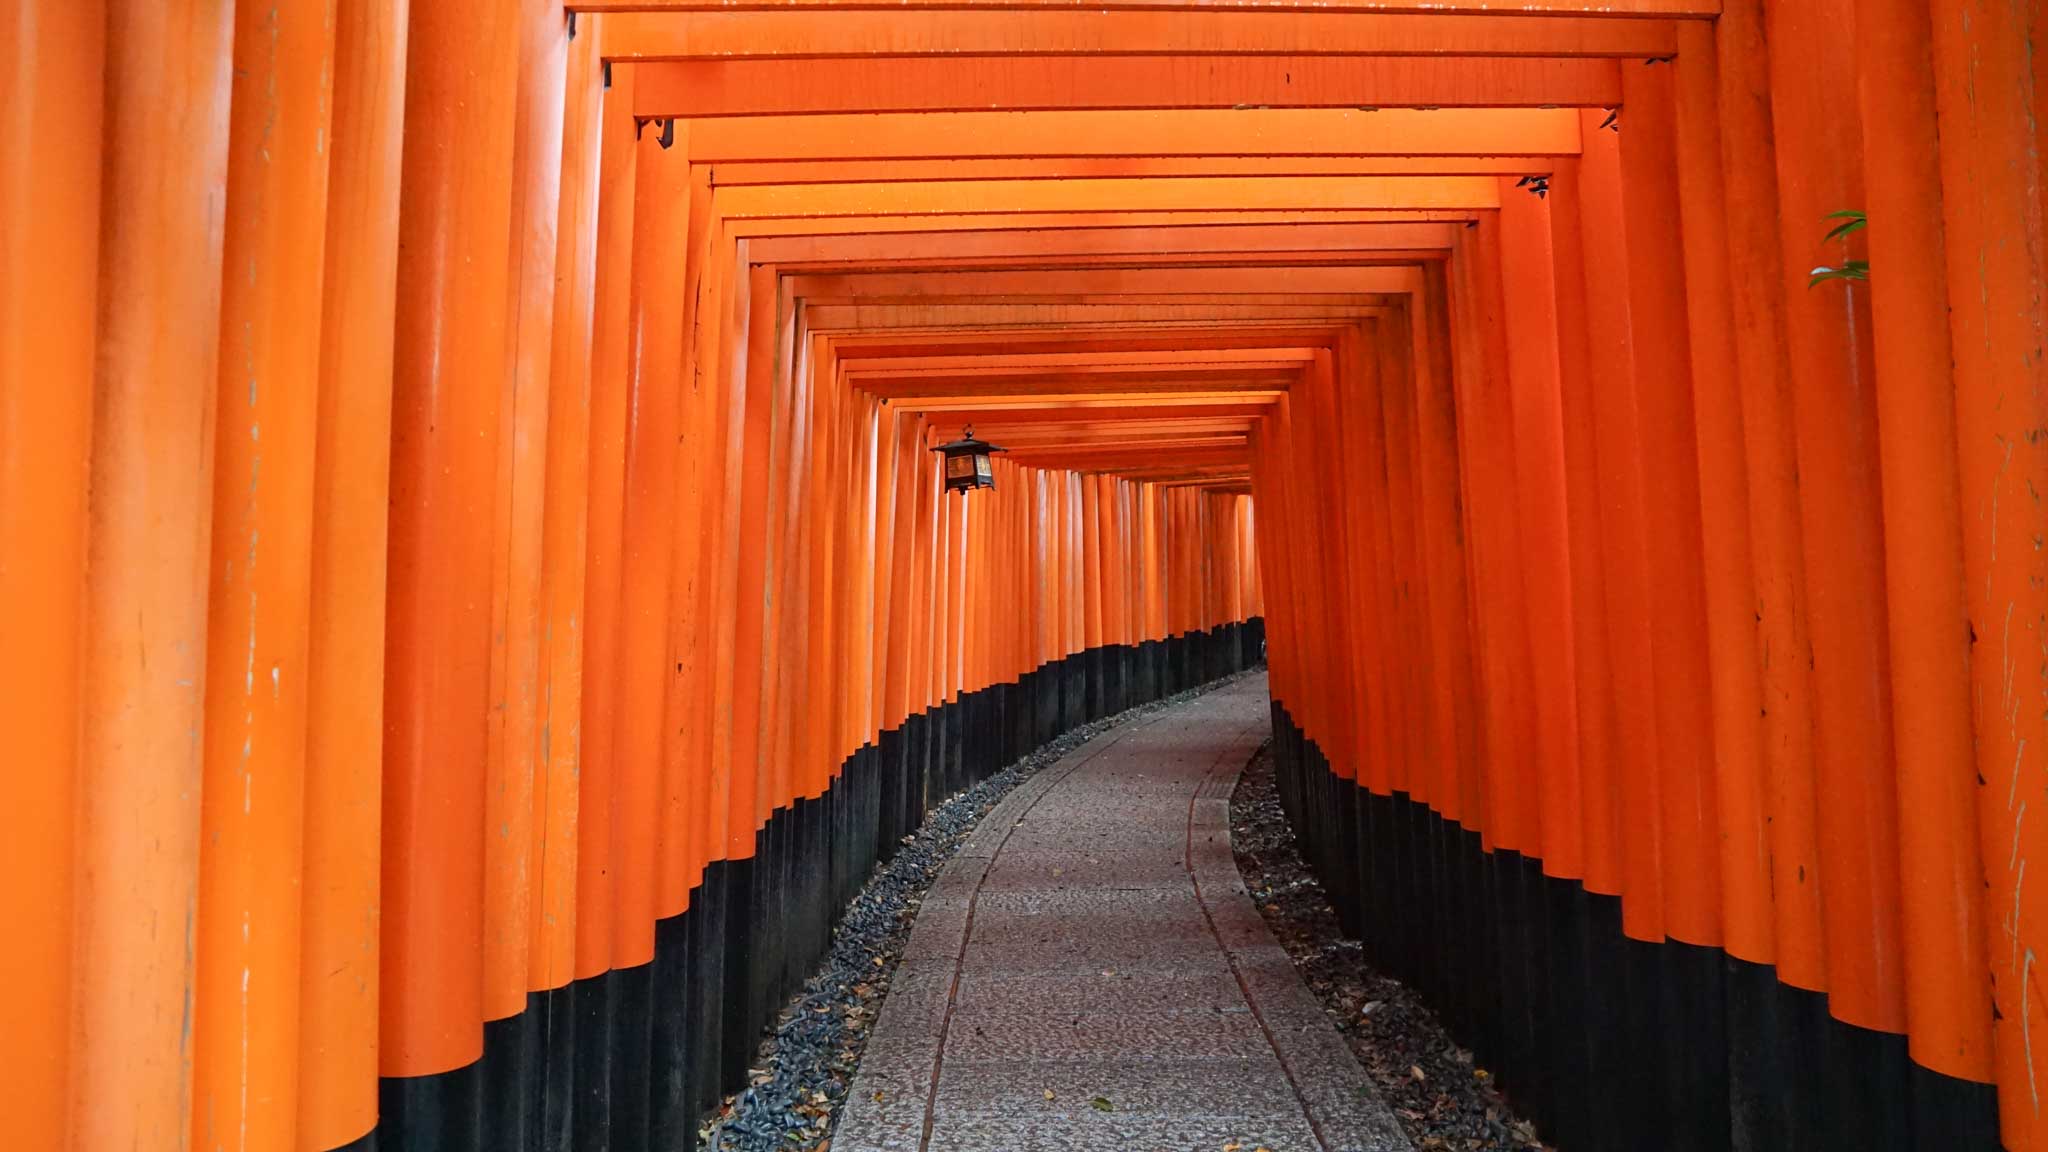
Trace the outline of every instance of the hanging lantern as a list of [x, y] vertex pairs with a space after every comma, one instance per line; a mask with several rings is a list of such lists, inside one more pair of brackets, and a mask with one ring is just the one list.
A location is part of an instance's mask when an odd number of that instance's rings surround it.
[[980, 488], [994, 488], [992, 464], [990, 454], [1004, 449], [974, 438], [972, 426], [968, 425], [963, 430], [962, 438], [936, 447], [932, 450], [943, 454], [944, 473], [946, 490], [965, 492]]

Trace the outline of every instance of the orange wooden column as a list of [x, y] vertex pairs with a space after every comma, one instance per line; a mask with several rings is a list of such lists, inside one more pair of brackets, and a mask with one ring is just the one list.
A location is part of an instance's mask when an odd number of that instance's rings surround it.
[[1482, 764], [1483, 822], [1488, 847], [1538, 855], [1541, 847], [1534, 785], [1520, 757], [1533, 742], [1528, 643], [1514, 502], [1516, 455], [1502, 321], [1497, 215], [1481, 220], [1468, 246], [1460, 248], [1452, 258], [1462, 266], [1465, 284], [1452, 306], [1471, 329], [1472, 358], [1459, 398], [1460, 456], [1466, 470], [1467, 515], [1472, 526], [1471, 575], [1486, 729]]
[[584, 641], [590, 470], [592, 317], [597, 261], [597, 211], [602, 101], [598, 27], [567, 46], [553, 263], [557, 286], [552, 299], [552, 332], [549, 343], [547, 436], [540, 559], [539, 634], [540, 722], [536, 733], [534, 807], [530, 983], [538, 991], [564, 987], [575, 972], [583, 692], [585, 686]]
[[1595, 129], [1585, 134], [1579, 172], [1581, 239], [1590, 392], [1601, 400], [1594, 407], [1591, 432], [1595, 472], [1601, 501], [1599, 545], [1614, 723], [1611, 762], [1614, 776], [1624, 934], [1633, 939], [1659, 943], [1665, 936], [1655, 683], [1651, 657], [1653, 613], [1644, 471], [1638, 426], [1635, 374], [1635, 343], [1627, 236], [1614, 222], [1626, 219], [1619, 134], [1599, 129], [1591, 113], [1583, 118]]
[[1867, 237], [1873, 266], [1886, 270], [1870, 282], [1879, 442], [1898, 798], [1902, 936], [1909, 1050], [1918, 1064], [1949, 1076], [1983, 1083], [1992, 1080], [1991, 1001], [1973, 763], [1974, 751], [1955, 414], [1939, 170], [1924, 161], [1940, 150], [1927, 6], [1895, 0], [1862, 0], [1856, 11], [1856, 48], [1868, 211], [1878, 224]]
[[0, 35], [13, 45], [0, 68], [0, 120], [10, 143], [0, 173], [0, 331], [0, 606], [0, 650], [10, 655], [0, 668], [0, 726], [10, 734], [15, 762], [9, 835], [15, 867], [0, 885], [0, 915], [17, 935], [0, 966], [9, 993], [0, 1002], [0, 1033], [12, 1038], [0, 1058], [0, 1080], [8, 1084], [13, 1137], [26, 1147], [67, 1148], [66, 1096], [70, 1081], [80, 787], [81, 634], [92, 429], [106, 11], [101, 3], [14, 3], [0, 19]]
[[1654, 593], [1651, 640], [1656, 701], [1657, 743], [1666, 934], [1691, 944], [1721, 944], [1717, 797], [1715, 789], [1700, 502], [1684, 264], [1672, 254], [1681, 251], [1673, 73], [1669, 67], [1630, 63], [1622, 68], [1627, 105], [1621, 147], [1637, 416], [1645, 495], [1649, 571]]
[[314, 450], [314, 490], [305, 785], [304, 847], [298, 1129], [301, 1146], [331, 1149], [372, 1130], [377, 1118], [379, 939], [382, 723], [393, 324], [405, 66], [403, 10], [389, 0], [342, 0], [336, 11], [332, 126], [329, 162], [317, 444]]
[[[386, 1077], [411, 1077], [457, 1069], [480, 1057], [483, 1004], [482, 909], [486, 716], [489, 694], [492, 519], [501, 397], [508, 352], [506, 313], [513, 108], [518, 41], [515, 13], [481, 15], [451, 4], [420, 3], [410, 9], [395, 346], [387, 649], [380, 1062]], [[385, 1119], [404, 1130], [403, 1109]]]
[[[1372, 664], [1382, 657], [1377, 638], [1378, 611], [1366, 583], [1353, 575], [1372, 568], [1371, 558], [1357, 549], [1368, 533], [1349, 522], [1364, 511], [1362, 495], [1345, 489], [1337, 460], [1339, 438], [1362, 432], [1338, 398], [1336, 357], [1320, 350], [1303, 380], [1290, 431], [1292, 450], [1286, 457], [1296, 484], [1291, 508], [1301, 515], [1297, 523], [1313, 560], [1307, 566], [1310, 607], [1316, 616], [1303, 650], [1314, 660], [1315, 705], [1304, 714], [1304, 726], [1315, 735], [1338, 779], [1375, 783], [1384, 794], [1386, 726], [1372, 722], [1381, 718], [1380, 676]], [[1172, 496], [1182, 505], [1184, 530], [1173, 538], [1173, 559], [1184, 571], [1194, 562], [1196, 526], [1188, 522], [1187, 489], [1175, 489]], [[1183, 632], [1199, 626], [1199, 607], [1191, 602], [1174, 631]], [[1184, 578], [1185, 598], [1193, 602], [1199, 591]]]
[[2042, 404], [2043, 366], [2033, 351], [2048, 334], [2039, 288], [2044, 248], [2038, 178], [2044, 153], [2036, 119], [2041, 92], [2040, 62], [2027, 45], [2039, 42], [2040, 9], [2028, 27], [2024, 10], [1977, 0], [1933, 0], [1930, 9], [1955, 404], [1965, 590], [1971, 645], [1970, 667], [1986, 909], [1985, 926], [1997, 1021], [1994, 1027], [2002, 1136], [2007, 1148], [2032, 1150], [2048, 1142], [2048, 1127], [2037, 1104], [2042, 1070], [2029, 1038], [2048, 1026], [2048, 1002], [2031, 992], [2028, 965], [2048, 923], [2048, 905], [2039, 886], [2022, 885], [2020, 865], [2043, 847], [2048, 828], [2024, 818], [2024, 798], [2042, 779], [2040, 751], [2048, 745], [2048, 720], [2038, 702], [2048, 697], [2048, 668], [2032, 656], [2048, 629], [2048, 558], [2038, 549], [2007, 545], [2048, 534], [2042, 509], [2029, 493], [2048, 487], [2048, 470], [2037, 431], [2048, 416]]
[[[1431, 587], [1422, 570], [1418, 528], [1420, 505], [1415, 475], [1415, 383], [1417, 349], [1410, 305], [1404, 305], [1379, 324], [1377, 371], [1381, 383], [1379, 416], [1388, 480], [1388, 525], [1394, 577], [1390, 603], [1394, 624], [1403, 652], [1397, 678], [1404, 735], [1403, 762], [1397, 769], [1401, 789], [1418, 801], [1427, 803], [1431, 796], [1430, 777], [1449, 751], [1439, 743], [1440, 734], [1425, 686], [1431, 682], [1437, 655], [1426, 640]], [[1237, 619], [1250, 615], [1240, 604]], [[1248, 505], [1241, 508], [1241, 514], [1249, 515]]]
[[676, 470], [681, 426], [682, 296], [688, 165], [686, 149], [665, 145], [663, 124], [645, 124], [636, 143], [634, 233], [629, 305], [625, 447], [616, 663], [593, 672], [613, 677], [613, 715], [610, 862], [612, 892], [611, 967], [624, 969], [653, 961], [661, 813], [661, 782], [668, 682], [671, 575], [675, 537]]
[[1723, 947], [1731, 956], [1763, 965], [1773, 956], [1768, 811], [1760, 768], [1761, 710], [1745, 433], [1735, 348], [1726, 197], [1722, 162], [1717, 49], [1710, 26], [1691, 22], [1684, 27], [1674, 82], [1679, 198], [1686, 271], [1686, 298], [1699, 488], [1705, 624], [1712, 707], [1712, 781], [1717, 806]]
[[[596, 222], [592, 298], [583, 626], [583, 678], [580, 719], [575, 978], [599, 976], [611, 966], [613, 919], [611, 853], [616, 721], [619, 704], [615, 671], [619, 657], [628, 389], [628, 341], [638, 143], [629, 110], [633, 69], [618, 70], [610, 88], [602, 93], [598, 132], [599, 167], [596, 176]], [[592, 30], [601, 40], [604, 24]]]
[[1536, 780], [1531, 793], [1540, 819], [1524, 850], [1542, 856], [1546, 875], [1577, 878], [1583, 872], [1574, 622], [1557, 297], [1549, 204], [1501, 177], [1500, 261], [1506, 296], [1503, 320], [1508, 347], [1510, 431], [1514, 441], [1514, 514], [1519, 542], [1517, 565], [1523, 585], [1534, 729], [1529, 755]]
[[[711, 242], [708, 186], [697, 166], [690, 166], [681, 311], [677, 326], [684, 349], [680, 370], [682, 455], [678, 467], [669, 617], [671, 666], [664, 664], [667, 721], [663, 745], [664, 807], [684, 810], [681, 843], [663, 842], [663, 890], [657, 894], [657, 912], [666, 916], [685, 909], [707, 863], [723, 854], [727, 823], [727, 777], [714, 771], [710, 761], [711, 727], [709, 720], [716, 625], [710, 615], [719, 550], [714, 544], [723, 506], [711, 493], [723, 490], [724, 426], [718, 419], [718, 381], [690, 368], [695, 338], [708, 313], [700, 304], [698, 288], [704, 286]], [[678, 140], [688, 139], [679, 125]]]
[[[794, 352], [798, 336], [794, 299], [777, 298], [772, 359], [776, 368], [770, 475], [771, 578], [766, 591], [776, 624], [763, 654], [765, 740], [761, 752], [762, 770], [771, 787], [763, 811], [770, 814], [789, 807], [801, 793], [793, 761], [811, 694], [805, 678], [809, 618], [805, 610], [807, 496], [811, 467], [802, 434], [808, 409], [810, 377]], [[899, 474], [898, 531], [907, 545], [914, 511], [914, 492], [903, 486], [909, 476]], [[901, 580], [907, 593], [910, 580], [907, 561], [892, 574], [892, 597], [896, 580]], [[892, 627], [891, 646], [908, 641]], [[914, 452], [915, 428], [904, 430]]]
[[[736, 513], [736, 572], [734, 588], [730, 754], [733, 824], [729, 829], [728, 858], [750, 859], [755, 851], [756, 835], [773, 800], [762, 791], [762, 660], [773, 648], [771, 639], [776, 622], [767, 610], [768, 521], [772, 433], [774, 415], [772, 370], [776, 290], [773, 268], [743, 265], [747, 270], [744, 282], [734, 281], [743, 318], [735, 339], [730, 342], [738, 393], [734, 414], [740, 428], [740, 452], [728, 460], [739, 495]], [[872, 633], [863, 649], [868, 668], [874, 663]], [[878, 555], [871, 550], [865, 561], [872, 575]], [[872, 628], [872, 600], [867, 617]]]
[[912, 712], [910, 669], [917, 585], [916, 560], [918, 507], [923, 469], [921, 419], [899, 412], [893, 420], [890, 439], [897, 459], [893, 497], [894, 518], [887, 644], [885, 649], [884, 696], [880, 725], [885, 729], [898, 728]]
[[1719, 99], [1730, 282], [1733, 344], [1744, 430], [1760, 704], [1760, 761], [1768, 826], [1774, 975], [1780, 982], [1809, 991], [1826, 990], [1825, 941], [1821, 927], [1811, 670], [1800, 661], [1775, 658], [1777, 653], [1807, 651], [1810, 646], [1790, 366], [1784, 309], [1786, 288], [1779, 231], [1777, 178], [1772, 140], [1769, 70], [1761, 0], [1729, 0], [1716, 27]]
[[1589, 276], [1584, 257], [1580, 167], [1575, 158], [1558, 163], [1549, 183], [1551, 246], [1557, 315], [1560, 397], [1572, 605], [1574, 698], [1578, 721], [1579, 809], [1576, 815], [1582, 846], [1581, 882], [1589, 892], [1618, 897], [1623, 891], [1620, 852], [1616, 727], [1618, 721], [1610, 667], [1606, 594], [1601, 548], [1603, 505], [1595, 428], [1600, 400], [1594, 389], [1588, 304]]
[[213, 499], [202, 795], [202, 843], [192, 1019], [193, 1081], [192, 1147], [206, 1150], [291, 1144], [297, 1131], [303, 837], [315, 447], [318, 433], [321, 302], [334, 27], [324, 5], [298, 4], [270, 11], [238, 10], [235, 27]]
[[550, 385], [567, 37], [559, 12], [544, 1], [519, 5], [517, 83], [515, 88], [510, 251], [507, 278], [508, 370], [500, 397], [500, 439], [494, 512], [491, 694], [486, 767], [486, 825], [499, 833], [485, 839], [485, 1018], [506, 1019], [525, 1009], [532, 960], [535, 866], [542, 858], [536, 842], [537, 793], [546, 791], [538, 760], [543, 701], [541, 609]]
[[1821, 244], [1827, 213], [1862, 200], [1861, 151], [1853, 93], [1819, 78], [1831, 68], [1853, 75], [1850, 5], [1840, 1], [1768, 5], [1768, 34], [1772, 43], [1807, 45], [1800, 55], [1773, 54], [1771, 83], [1781, 214], [1780, 274], [1785, 293], [1813, 664], [1817, 823], [1830, 1014], [1870, 1030], [1905, 1031], [1899, 910], [1897, 830], [1881, 512], [1868, 309], [1862, 293], [1838, 284], [1807, 288], [1807, 270], [1838, 255]]
[[1387, 498], [1379, 394], [1386, 385], [1359, 334], [1347, 331], [1333, 354], [1319, 353], [1303, 383], [1305, 418], [1297, 432], [1307, 446], [1310, 486], [1323, 537], [1313, 556], [1335, 608], [1326, 633], [1334, 678], [1333, 715], [1317, 718], [1333, 767], [1341, 776], [1382, 795], [1390, 794], [1399, 741], [1389, 683], [1401, 657], [1391, 648], [1382, 536]]
[[[1466, 819], [1464, 784], [1470, 779], [1476, 754], [1470, 619], [1458, 449], [1445, 270], [1440, 262], [1425, 267], [1424, 285], [1412, 323], [1426, 352], [1418, 355], [1414, 382], [1416, 419], [1415, 430], [1420, 537], [1430, 593], [1428, 628], [1434, 676], [1430, 689], [1441, 757], [1431, 795], [1434, 809], [1450, 821]], [[1259, 571], [1262, 587], [1270, 587], [1270, 570], [1262, 563]]]
[[[908, 600], [909, 622], [904, 708], [909, 715], [925, 713], [936, 701], [930, 686], [932, 637], [935, 623], [935, 568], [938, 556], [936, 535], [939, 497], [943, 494], [930, 452], [927, 421], [917, 421], [909, 469], [915, 499], [914, 536], [911, 553], [912, 585]], [[1032, 618], [1040, 661], [1044, 650], [1044, 604], [1048, 587], [1044, 563], [1046, 542], [1041, 518], [1031, 560]], [[1030, 475], [1033, 508], [1040, 517], [1043, 512], [1043, 474]], [[831, 568], [814, 564], [813, 579], [820, 587], [830, 582]], [[813, 682], [821, 687], [827, 682], [820, 677]], [[819, 626], [814, 610], [812, 626]]]
[[123, 111], [107, 118], [101, 144], [99, 288], [83, 645], [77, 901], [69, 1120], [71, 1142], [81, 1148], [148, 1147], [185, 1140], [192, 1129], [191, 1096], [193, 964], [191, 935], [161, 926], [194, 924], [201, 843], [200, 805], [213, 453], [223, 226], [218, 212], [226, 192], [233, 19], [229, 5], [212, 0], [110, 7], [107, 14], [105, 106]]

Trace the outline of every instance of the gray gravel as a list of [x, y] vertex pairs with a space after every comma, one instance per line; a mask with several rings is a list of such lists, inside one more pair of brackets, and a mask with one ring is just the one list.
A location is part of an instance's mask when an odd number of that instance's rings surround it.
[[700, 1131], [700, 1147], [717, 1152], [825, 1152], [840, 1109], [925, 892], [979, 820], [1019, 783], [1107, 729], [1206, 693], [1238, 679], [1231, 677], [1091, 723], [1056, 739], [973, 788], [938, 805], [886, 866], [880, 869], [843, 914], [824, 965], [787, 1006], [753, 1064], [750, 1085], [721, 1108]]
[[1232, 845], [1243, 880], [1272, 932], [1289, 954], [1309, 988], [1318, 998], [1418, 1149], [1463, 1152], [1520, 1152], [1543, 1149], [1531, 1124], [1516, 1116], [1469, 1051], [1459, 1047], [1415, 991], [1366, 964], [1358, 940], [1345, 938], [1319, 880], [1303, 861], [1276, 791], [1271, 743], [1266, 744], [1245, 769], [1231, 800]]

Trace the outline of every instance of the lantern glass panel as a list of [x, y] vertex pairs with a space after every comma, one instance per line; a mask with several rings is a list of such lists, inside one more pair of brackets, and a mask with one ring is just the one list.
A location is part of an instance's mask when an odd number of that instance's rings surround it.
[[977, 470], [974, 456], [965, 454], [945, 457], [946, 476], [948, 480], [966, 479], [974, 476]]

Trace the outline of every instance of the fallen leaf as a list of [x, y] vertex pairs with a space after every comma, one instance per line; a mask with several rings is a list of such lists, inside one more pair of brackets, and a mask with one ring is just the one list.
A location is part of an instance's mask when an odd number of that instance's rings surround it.
[[1055, 1094], [1050, 1088], [1043, 1090], [1043, 1096], [1046, 1101], [1052, 1101], [1056, 1099]]
[[881, 1103], [886, 1102], [887, 1096], [886, 1091], [874, 1091], [872, 1098], [874, 1102]]
[[1426, 1081], [1426, 1075], [1419, 1065], [1411, 1065], [1409, 1071], [1410, 1075], [1415, 1081], [1420, 1082]]
[[1370, 1017], [1383, 1006], [1383, 1002], [1375, 1000], [1367, 1002], [1363, 1007], [1360, 1014], [1365, 1017]]
[[1243, 1147], [1241, 1143], [1233, 1142], [1223, 1144], [1221, 1152], [1239, 1152]]
[[1110, 1112], [1114, 1110], [1114, 1106], [1108, 1098], [1101, 1096], [1092, 1097], [1091, 1105], [1095, 1110], [1103, 1112]]

